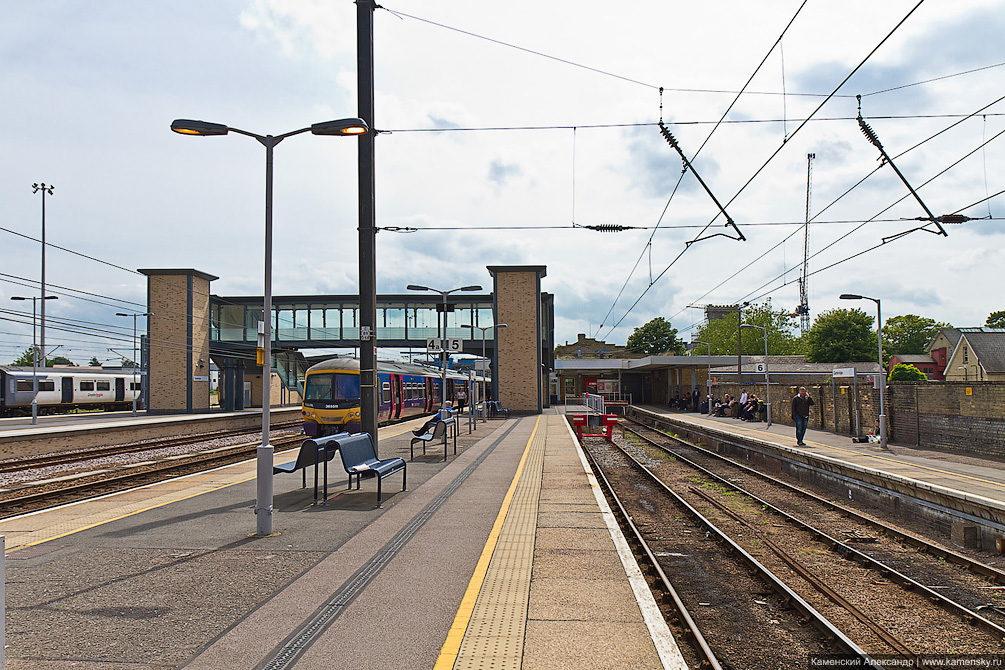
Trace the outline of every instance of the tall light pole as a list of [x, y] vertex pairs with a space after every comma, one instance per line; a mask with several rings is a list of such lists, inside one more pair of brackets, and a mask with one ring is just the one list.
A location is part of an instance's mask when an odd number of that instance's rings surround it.
[[419, 285], [408, 285], [406, 289], [416, 291], [429, 291], [440, 294], [442, 298], [443, 312], [443, 336], [441, 340], [441, 402], [444, 406], [447, 400], [446, 395], [446, 356], [445, 343], [447, 332], [447, 296], [452, 293], [460, 291], [482, 291], [481, 285], [473, 285], [447, 290], [446, 291]]
[[[486, 331], [490, 329], [507, 328], [508, 324], [502, 323], [484, 327], [475, 326], [471, 324], [466, 324], [460, 327], [465, 328], [479, 329], [482, 333], [482, 358], [486, 359]], [[483, 407], [483, 422], [487, 420], [487, 401]], [[493, 341], [498, 342], [498, 335], [497, 330]], [[496, 352], [498, 349], [498, 345], [496, 345]]]
[[886, 378], [883, 362], [882, 331], [881, 306], [881, 300], [866, 296], [855, 294], [841, 294], [838, 298], [846, 300], [858, 300], [863, 299], [870, 300], [876, 303], [877, 307], [877, 328], [878, 350], [878, 359], [880, 371], [880, 413], [878, 418], [880, 433], [880, 448], [887, 449], [887, 442], [888, 438], [886, 417], [885, 412], [885, 396]]
[[[45, 348], [45, 298], [46, 285], [45, 260], [46, 244], [45, 221], [45, 195], [53, 195], [54, 186], [43, 183], [32, 183], [33, 193], [41, 192], [41, 280], [40, 295], [43, 296], [40, 308], [41, 319], [40, 323], [39, 346], [44, 352]], [[44, 358], [43, 356], [42, 367], [46, 367]]]
[[766, 411], [767, 427], [772, 426], [772, 421], [770, 397], [770, 385], [768, 361], [767, 331], [765, 327], [749, 324], [741, 324], [741, 328], [754, 328], [762, 330], [764, 338], [765, 350], [764, 370], [765, 374], [766, 390]]
[[708, 365], [706, 385], [707, 395], [708, 413], [711, 417], [712, 413], [711, 391], [710, 382], [710, 364], [711, 366], [710, 357], [710, 343], [699, 341], [692, 341], [692, 344], [704, 344], [708, 349]]
[[[31, 405], [32, 407], [32, 418], [31, 422], [33, 425], [37, 423], [37, 409], [38, 375], [37, 371], [39, 355], [39, 346], [36, 342], [35, 336], [36, 312], [36, 302], [41, 302], [43, 309], [44, 309], [45, 300], [58, 299], [58, 296], [45, 296], [44, 293], [41, 297], [35, 296], [28, 297], [16, 296], [9, 298], [14, 301], [24, 301], [31, 300], [32, 304], [32, 340], [33, 362], [33, 396]], [[44, 356], [43, 351], [43, 367], [45, 367]]]
[[309, 127], [274, 136], [270, 135], [265, 136], [216, 123], [184, 119], [172, 121], [171, 130], [180, 134], [202, 136], [227, 135], [229, 131], [254, 138], [266, 148], [265, 237], [265, 252], [262, 361], [262, 442], [257, 451], [257, 494], [255, 512], [257, 519], [257, 535], [263, 536], [272, 534], [273, 490], [273, 446], [269, 443], [271, 372], [272, 256], [273, 164], [273, 148], [287, 137], [308, 132], [316, 135], [357, 136], [368, 133], [368, 125], [360, 118], [347, 118], [313, 124]]
[[137, 314], [135, 313], [131, 314], [119, 312], [115, 316], [126, 317], [132, 317], [133, 321], [133, 384], [134, 388], [131, 389], [132, 395], [132, 414], [135, 418], [137, 411], [136, 391], [135, 387], [136, 383], [136, 368], [137, 364], [136, 360], [137, 348], [137, 318], [152, 316], [153, 314], [148, 312]]

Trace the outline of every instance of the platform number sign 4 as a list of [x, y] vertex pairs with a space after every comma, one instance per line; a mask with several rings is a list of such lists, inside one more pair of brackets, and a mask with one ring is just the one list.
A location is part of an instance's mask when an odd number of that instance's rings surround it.
[[463, 340], [460, 338], [426, 338], [427, 352], [441, 352], [445, 351], [449, 353], [460, 353], [463, 349]]

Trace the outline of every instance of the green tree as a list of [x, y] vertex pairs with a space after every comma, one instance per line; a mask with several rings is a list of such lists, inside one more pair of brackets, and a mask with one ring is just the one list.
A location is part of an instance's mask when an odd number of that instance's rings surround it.
[[1005, 328], [1005, 310], [991, 312], [986, 321], [986, 326], [996, 328]]
[[882, 329], [884, 342], [884, 357], [888, 358], [895, 354], [925, 354], [928, 343], [944, 328], [952, 328], [950, 324], [937, 322], [932, 319], [910, 314], [899, 316], [895, 316], [887, 320]]
[[[15, 366], [26, 367], [33, 367], [33, 358], [32, 349], [30, 346], [16, 358], [11, 364]], [[56, 356], [45, 361], [44, 365], [49, 367], [56, 365], [75, 365], [72, 361], [65, 357], [61, 356]], [[43, 366], [43, 361], [38, 361], [39, 367]]]
[[871, 330], [873, 319], [860, 309], [836, 309], [821, 313], [805, 336], [807, 361], [811, 362], [828, 363], [870, 361], [876, 360], [878, 352], [875, 332]]
[[137, 368], [140, 366], [130, 359], [126, 357], [122, 357], [120, 363], [121, 367], [126, 368]]
[[650, 355], [655, 355], [667, 353], [679, 355], [683, 354], [685, 347], [684, 343], [677, 335], [677, 328], [671, 328], [671, 324], [662, 317], [656, 317], [634, 331], [627, 341], [627, 347], [634, 352]]
[[[760, 326], [767, 329], [768, 350], [769, 355], [788, 355], [800, 353], [801, 349], [800, 341], [793, 333], [796, 318], [784, 310], [773, 311], [769, 302], [759, 305], [752, 305], [744, 308], [742, 313], [743, 323]], [[698, 329], [696, 340], [709, 343], [712, 355], [732, 355], [737, 353], [737, 325], [738, 313], [734, 312], [723, 318], [706, 323]], [[747, 329], [742, 334], [742, 355], [764, 355], [764, 337], [760, 331]], [[705, 347], [698, 346], [691, 350], [693, 355], [700, 355], [706, 353]]]
[[897, 363], [892, 369], [888, 377], [889, 381], [927, 381], [926, 375], [914, 365]]
[[92, 356], [88, 364], [88, 366], [95, 367], [99, 367], [101, 366], [101, 362], [95, 357], [97, 356]]

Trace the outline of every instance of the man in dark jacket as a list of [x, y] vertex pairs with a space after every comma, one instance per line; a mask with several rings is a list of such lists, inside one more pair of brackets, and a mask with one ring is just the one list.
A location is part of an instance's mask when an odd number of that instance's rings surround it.
[[809, 396], [805, 387], [800, 387], [797, 395], [793, 397], [791, 404], [791, 413], [796, 429], [797, 446], [805, 446], [803, 439], [808, 426], [809, 410], [810, 406], [814, 405], [813, 399]]

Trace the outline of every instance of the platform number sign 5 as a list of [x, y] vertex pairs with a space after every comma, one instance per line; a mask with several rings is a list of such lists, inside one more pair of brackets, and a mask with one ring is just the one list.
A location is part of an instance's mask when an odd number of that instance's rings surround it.
[[427, 351], [432, 352], [440, 352], [445, 351], [449, 353], [458, 353], [462, 351], [463, 347], [463, 340], [460, 338], [427, 338]]

